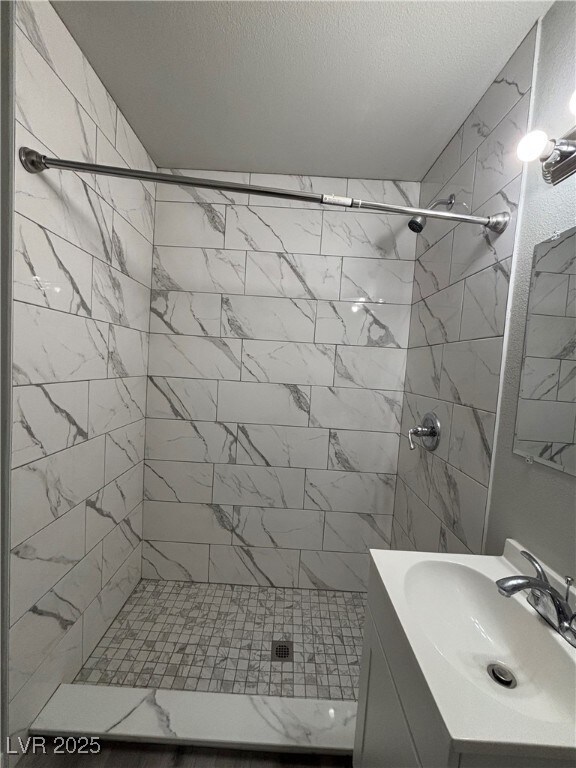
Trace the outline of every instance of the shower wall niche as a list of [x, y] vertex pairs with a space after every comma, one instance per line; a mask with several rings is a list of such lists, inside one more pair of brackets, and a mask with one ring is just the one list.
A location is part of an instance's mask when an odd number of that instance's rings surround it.
[[[71, 681], [140, 578], [147, 357], [155, 191], [152, 185], [58, 171], [33, 177], [17, 164], [15, 190], [14, 315], [14, 394], [10, 658], [11, 734], [24, 731], [59, 683]], [[48, 2], [17, 2], [16, 40], [16, 144], [37, 147], [48, 154], [154, 170], [155, 166]]]
[[[371, 213], [333, 210], [306, 203], [158, 184], [151, 307], [145, 481], [143, 573], [147, 577], [252, 585], [364, 591], [367, 583], [368, 547], [390, 548], [402, 401], [416, 241], [402, 217]], [[175, 170], [171, 171], [290, 189], [302, 189], [410, 205], [417, 203], [420, 183]]]

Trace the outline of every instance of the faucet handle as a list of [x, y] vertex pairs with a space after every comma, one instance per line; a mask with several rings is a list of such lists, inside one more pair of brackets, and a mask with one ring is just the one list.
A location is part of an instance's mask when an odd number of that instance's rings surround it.
[[[573, 577], [566, 576], [565, 579], [566, 590], [565, 595], [565, 602], [569, 604], [570, 593], [570, 589], [572, 584], [574, 580]], [[572, 618], [573, 621], [576, 617], [576, 612]]]
[[525, 550], [522, 550], [520, 554], [528, 560], [532, 565], [536, 571], [537, 577], [545, 583], [549, 583], [549, 581], [544, 570], [542, 566], [539, 562], [532, 554]]
[[408, 430], [409, 447], [410, 450], [416, 450], [416, 445], [413, 440], [413, 436], [419, 437], [422, 435], [423, 427], [419, 426], [415, 426]]

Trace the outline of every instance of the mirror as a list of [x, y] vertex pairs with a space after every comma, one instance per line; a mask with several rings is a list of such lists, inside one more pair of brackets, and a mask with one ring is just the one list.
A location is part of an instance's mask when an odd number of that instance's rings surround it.
[[514, 447], [514, 452], [576, 476], [576, 227], [538, 244], [534, 250], [520, 389], [517, 411]]

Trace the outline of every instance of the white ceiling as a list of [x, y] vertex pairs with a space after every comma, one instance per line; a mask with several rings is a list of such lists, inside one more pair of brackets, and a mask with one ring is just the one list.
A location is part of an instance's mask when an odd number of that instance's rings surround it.
[[55, 7], [159, 167], [205, 169], [420, 180], [536, 20], [551, 2], [426, 2], [414, 1], [288, 2], [176, 2], [169, 0], [116, 2], [99, 0], [86, 2], [54, 2]]

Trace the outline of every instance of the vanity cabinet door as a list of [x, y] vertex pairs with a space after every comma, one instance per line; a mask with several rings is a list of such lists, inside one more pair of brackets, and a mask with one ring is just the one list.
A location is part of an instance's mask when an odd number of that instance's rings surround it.
[[370, 612], [367, 610], [364, 638], [354, 755], [354, 768], [420, 768], [421, 764], [410, 734], [384, 653], [378, 638]]

